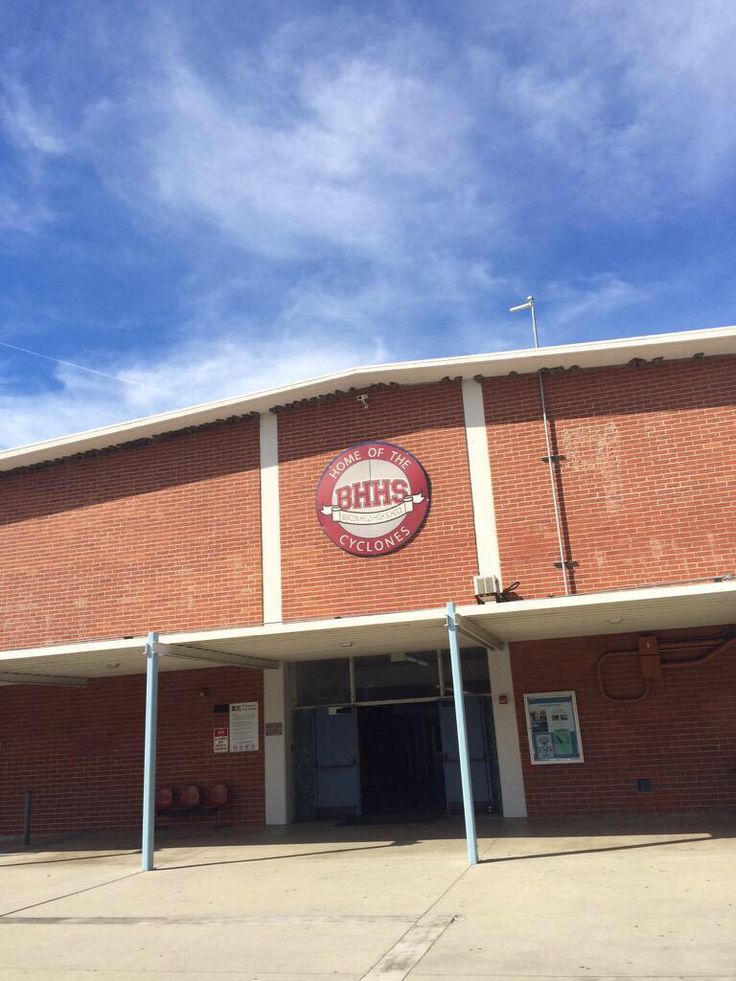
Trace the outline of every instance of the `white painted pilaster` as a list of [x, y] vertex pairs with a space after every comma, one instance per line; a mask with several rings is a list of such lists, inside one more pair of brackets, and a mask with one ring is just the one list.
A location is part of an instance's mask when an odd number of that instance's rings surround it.
[[263, 623], [278, 623], [282, 621], [281, 543], [280, 522], [278, 440], [278, 419], [275, 413], [265, 412], [260, 415], [260, 478], [261, 512], [262, 575], [263, 585]]
[[[463, 400], [476, 545], [479, 575], [496, 575], [501, 582], [499, 546], [496, 526], [491, 469], [482, 384], [474, 379], [464, 379], [462, 383]], [[502, 650], [488, 652], [494, 726], [504, 817], [526, 817], [526, 805], [509, 648], [505, 644]], [[498, 695], [507, 695], [508, 701], [504, 704], [498, 703]]]
[[265, 772], [265, 812], [267, 825], [289, 824], [293, 818], [291, 760], [291, 714], [288, 693], [288, 673], [286, 664], [282, 663], [277, 670], [270, 669], [264, 672]]
[[[504, 817], [525, 817], [527, 813], [515, 699], [510, 655], [507, 644], [500, 650], [488, 651], [490, 680], [495, 737]], [[504, 705], [498, 701], [501, 695], [506, 695], [508, 700]]]
[[482, 385], [474, 379], [462, 379], [462, 389], [466, 434], [478, 567], [480, 575], [496, 575], [500, 579], [500, 560], [494, 508], [492, 482]]

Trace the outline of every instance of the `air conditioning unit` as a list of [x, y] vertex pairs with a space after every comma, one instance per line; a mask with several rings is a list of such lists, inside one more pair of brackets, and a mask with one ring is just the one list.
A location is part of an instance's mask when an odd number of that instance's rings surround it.
[[473, 577], [473, 585], [474, 595], [482, 601], [496, 599], [496, 594], [500, 593], [501, 587], [498, 577], [494, 575], [482, 576], [484, 575], [477, 575]]

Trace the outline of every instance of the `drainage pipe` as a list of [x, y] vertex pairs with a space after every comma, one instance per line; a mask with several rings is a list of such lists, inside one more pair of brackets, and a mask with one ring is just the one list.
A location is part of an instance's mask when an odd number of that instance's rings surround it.
[[[565, 595], [570, 595], [570, 589], [567, 571], [559, 501], [553, 460], [553, 456], [545, 394], [542, 370], [540, 369], [538, 373], [539, 390], [543, 424], [547, 453], [547, 462], [554, 512], [556, 530], [563, 583]], [[533, 295], [527, 298], [531, 314], [535, 348], [539, 348], [538, 334]]]

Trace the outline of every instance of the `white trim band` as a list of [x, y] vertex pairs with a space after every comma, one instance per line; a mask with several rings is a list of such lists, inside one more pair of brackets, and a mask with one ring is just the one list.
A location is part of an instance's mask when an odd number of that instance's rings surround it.
[[[511, 662], [508, 645], [500, 651], [489, 651], [488, 658], [490, 681], [492, 696], [492, 709], [503, 811], [503, 817], [526, 817], [527, 813], [520, 744]], [[504, 703], [499, 701], [499, 695], [505, 695], [508, 700]]]
[[500, 581], [500, 563], [487, 432], [482, 384], [474, 379], [463, 379], [462, 390], [475, 536], [479, 575], [496, 575]]
[[260, 498], [261, 520], [263, 624], [282, 622], [282, 583], [278, 440], [278, 420], [275, 413], [265, 412], [260, 415]]

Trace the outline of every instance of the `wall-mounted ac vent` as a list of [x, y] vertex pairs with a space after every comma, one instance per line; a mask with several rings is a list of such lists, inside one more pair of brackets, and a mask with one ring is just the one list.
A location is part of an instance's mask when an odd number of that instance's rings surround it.
[[480, 599], [488, 599], [495, 598], [495, 594], [500, 593], [500, 584], [498, 579], [495, 575], [485, 576], [477, 575], [473, 577], [473, 583], [474, 595]]

